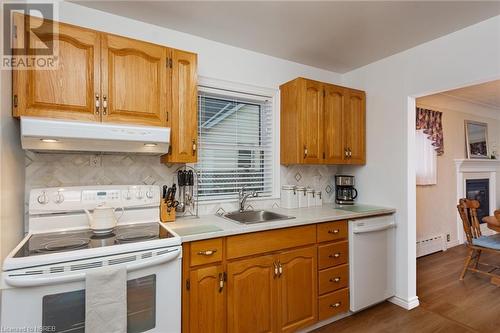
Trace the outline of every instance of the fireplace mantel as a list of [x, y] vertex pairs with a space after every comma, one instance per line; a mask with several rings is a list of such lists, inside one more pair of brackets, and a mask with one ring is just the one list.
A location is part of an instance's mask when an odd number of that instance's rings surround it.
[[494, 159], [454, 159], [457, 173], [472, 172], [496, 172], [500, 166], [500, 160]]
[[[490, 210], [489, 215], [493, 215], [493, 211], [495, 210], [497, 205], [496, 200], [497, 184], [496, 179], [497, 173], [500, 169], [500, 160], [492, 159], [455, 159], [457, 187], [457, 201], [466, 196], [466, 181], [469, 179], [480, 179], [485, 178], [489, 179], [489, 206]], [[459, 244], [463, 243], [465, 239], [463, 232], [462, 222], [457, 212], [457, 227]], [[486, 235], [490, 233], [490, 230], [482, 223], [481, 228], [482, 233]]]

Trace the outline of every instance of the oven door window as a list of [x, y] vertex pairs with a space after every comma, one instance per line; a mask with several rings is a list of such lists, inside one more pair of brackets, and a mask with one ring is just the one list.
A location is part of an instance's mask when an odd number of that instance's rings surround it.
[[[85, 329], [85, 290], [74, 291], [43, 296], [42, 305], [42, 325], [51, 328], [51, 332], [67, 332], [84, 333]], [[156, 318], [156, 274], [147, 276], [127, 281], [127, 333], [141, 333], [155, 328]]]

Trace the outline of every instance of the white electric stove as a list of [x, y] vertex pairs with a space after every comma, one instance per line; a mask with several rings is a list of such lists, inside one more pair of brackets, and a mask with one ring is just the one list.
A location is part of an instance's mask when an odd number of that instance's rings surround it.
[[[159, 221], [160, 188], [155, 186], [131, 185], [127, 186], [94, 186], [34, 189], [30, 192], [29, 207], [29, 227], [28, 234], [3, 262], [2, 287], [1, 327], [20, 330], [38, 329], [43, 328], [51, 332], [85, 332], [85, 276], [87, 272], [109, 266], [127, 268], [127, 332], [133, 333], [148, 332], [180, 332], [181, 318], [181, 265], [182, 251], [180, 237]], [[89, 228], [88, 219], [83, 209], [91, 210], [102, 202], [119, 210], [123, 209], [123, 213], [113, 231], [107, 234], [94, 234]]]

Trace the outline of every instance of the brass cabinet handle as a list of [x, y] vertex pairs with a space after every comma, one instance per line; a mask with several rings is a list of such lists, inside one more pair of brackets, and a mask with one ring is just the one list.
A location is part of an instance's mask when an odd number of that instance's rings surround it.
[[96, 94], [95, 97], [95, 114], [99, 115], [100, 103], [100, 101], [99, 94]]
[[330, 258], [339, 258], [341, 254], [342, 253], [337, 253], [329, 255]]
[[330, 304], [330, 308], [337, 308], [341, 306], [341, 302], [338, 302], [334, 304]]
[[224, 286], [224, 275], [223, 273], [219, 273], [219, 292], [220, 294], [223, 290]]
[[280, 262], [278, 262], [278, 277], [282, 277], [281, 276], [283, 273], [283, 268]]
[[352, 153], [351, 148], [348, 148], [348, 157], [351, 158], [352, 158]]
[[333, 230], [328, 230], [328, 233], [331, 234], [338, 234], [340, 232], [339, 229], [335, 229]]
[[211, 249], [213, 250], [209, 250], [201, 251], [197, 252], [198, 255], [206, 256], [210, 256], [217, 252], [217, 249]]
[[277, 277], [279, 273], [278, 264], [275, 262], [273, 263], [274, 267], [274, 278], [276, 278]]
[[306, 158], [308, 154], [308, 151], [307, 146], [304, 145], [304, 158]]
[[192, 148], [193, 154], [197, 149], [196, 141], [194, 138], [192, 141]]
[[107, 98], [104, 94], [102, 98], [103, 98], [102, 104], [103, 108], [103, 115], [106, 115], [107, 113]]
[[348, 150], [346, 147], [344, 150], [344, 155], [347, 159], [348, 157]]
[[336, 277], [334, 278], [330, 278], [330, 280], [328, 281], [336, 283], [340, 282], [341, 278], [340, 277]]

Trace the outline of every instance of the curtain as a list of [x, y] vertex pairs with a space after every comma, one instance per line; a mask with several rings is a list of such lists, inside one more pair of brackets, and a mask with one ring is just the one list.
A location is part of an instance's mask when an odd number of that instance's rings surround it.
[[442, 112], [421, 108], [416, 108], [416, 130], [422, 130], [426, 134], [428, 139], [432, 142], [432, 145], [436, 151], [438, 156], [441, 156], [444, 152], [444, 141], [443, 137], [442, 116]]
[[416, 185], [433, 185], [437, 184], [437, 152], [431, 141], [429, 140], [427, 135], [424, 130], [416, 130]]

